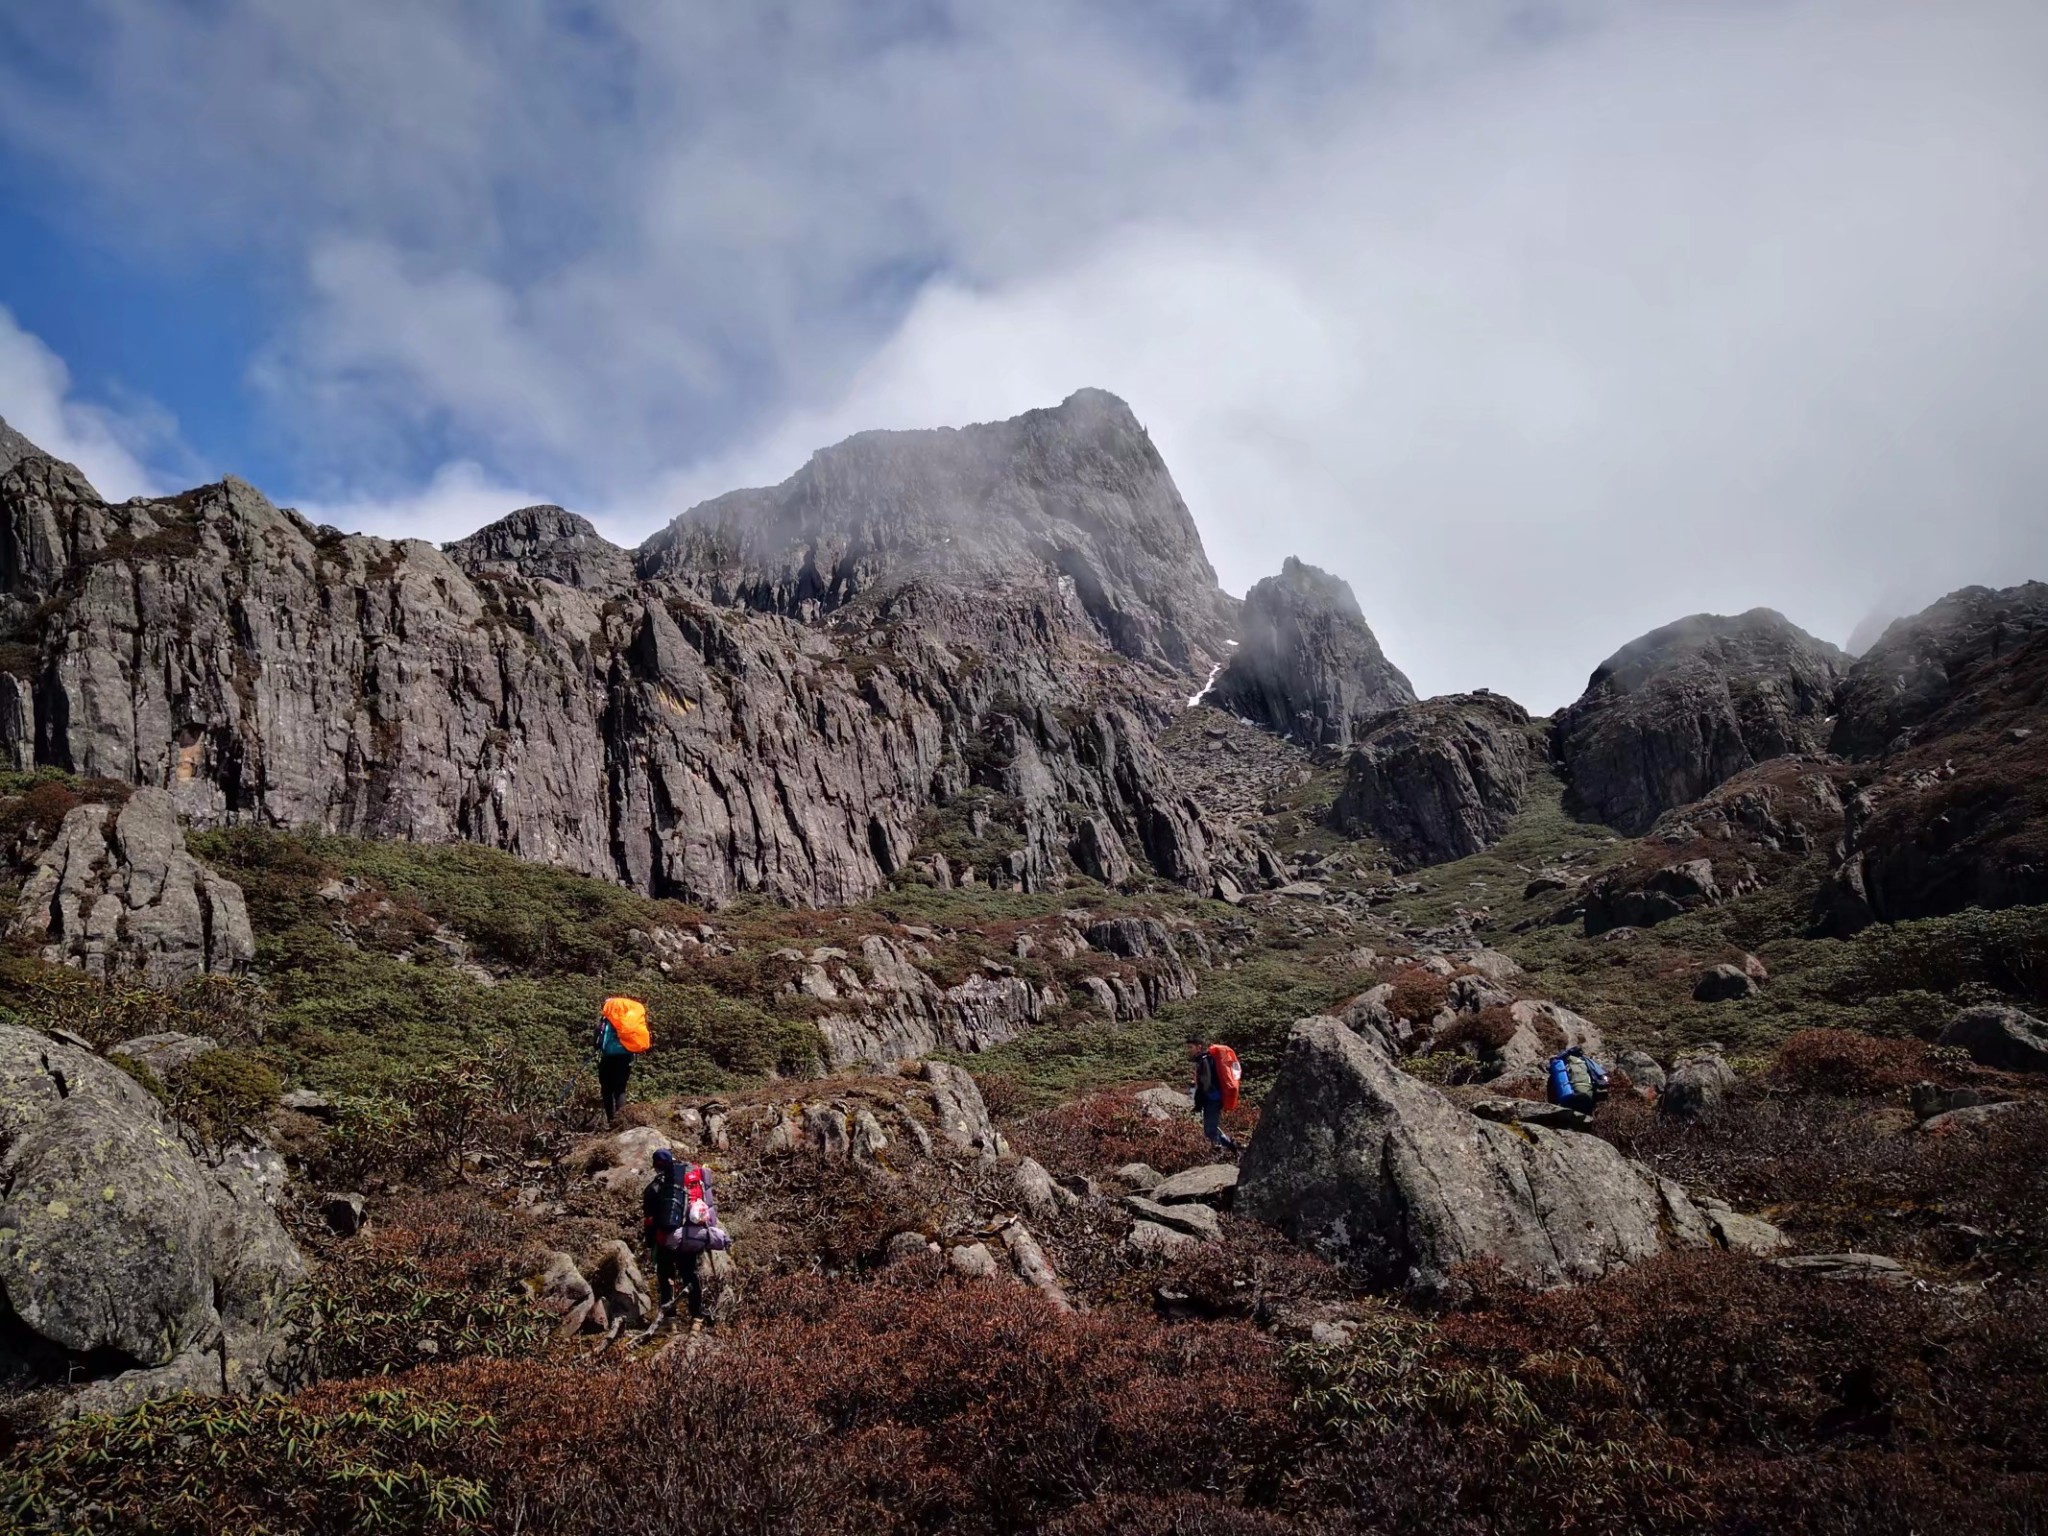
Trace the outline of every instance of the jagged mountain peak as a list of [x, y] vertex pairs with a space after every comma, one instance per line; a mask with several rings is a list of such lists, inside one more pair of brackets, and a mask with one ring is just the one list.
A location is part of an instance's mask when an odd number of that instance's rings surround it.
[[42, 450], [34, 443], [11, 426], [4, 417], [0, 417], [0, 474], [4, 474], [23, 458], [42, 454]]
[[1596, 668], [1588, 682], [1588, 693], [1600, 689], [1628, 693], [1673, 670], [1696, 665], [1717, 668], [1753, 666], [1762, 659], [1796, 651], [1808, 653], [1838, 667], [1846, 664], [1847, 656], [1839, 648], [1806, 632], [1776, 610], [1760, 606], [1736, 615], [1693, 614], [1657, 628], [1625, 644]]
[[1385, 657], [1348, 583], [1290, 555], [1277, 576], [1264, 578], [1248, 592], [1242, 612], [1242, 640], [1214, 687], [1216, 704], [1312, 746], [1349, 747], [1365, 722], [1387, 710], [1412, 703], [1416, 696], [1408, 678]]
[[1624, 645], [1592, 674], [1584, 694], [1557, 717], [1554, 739], [1569, 782], [1568, 804], [1574, 813], [1640, 836], [1666, 810], [1691, 802], [1742, 770], [1773, 756], [1823, 750], [1835, 692], [1849, 659], [1837, 647], [1814, 637], [1772, 609], [1758, 607], [1738, 615], [1696, 614], [1658, 628]]
[[1058, 405], [999, 422], [930, 430], [864, 432], [819, 452], [779, 486], [732, 492], [691, 509], [643, 546], [636, 559], [641, 578], [688, 582], [717, 601], [812, 618], [925, 581], [953, 588], [1051, 589], [1111, 647], [1128, 657], [1187, 672], [1221, 658], [1234, 627], [1234, 602], [1219, 588], [1193, 520], [1160, 455], [1126, 403], [1102, 390], [1081, 390]]
[[632, 581], [632, 556], [600, 535], [589, 520], [551, 503], [520, 508], [462, 540], [442, 546], [445, 554], [470, 574], [510, 574], [557, 581], [569, 586], [589, 588], [620, 586]]
[[1831, 742], [1832, 751], [1851, 758], [1873, 757], [1887, 750], [1904, 733], [1931, 717], [1950, 700], [1957, 680], [1979, 663], [2015, 649], [2035, 634], [2048, 629], [2048, 583], [2030, 581], [2003, 590], [1971, 585], [1951, 593], [1920, 612], [1894, 621], [1851, 668], [1841, 694], [1839, 715]]

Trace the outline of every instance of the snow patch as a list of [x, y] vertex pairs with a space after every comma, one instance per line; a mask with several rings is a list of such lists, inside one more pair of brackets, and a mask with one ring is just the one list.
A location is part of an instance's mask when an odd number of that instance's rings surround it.
[[1189, 707], [1199, 706], [1213, 689], [1224, 663], [1218, 662], [1211, 667], [1203, 687], [1187, 701]]

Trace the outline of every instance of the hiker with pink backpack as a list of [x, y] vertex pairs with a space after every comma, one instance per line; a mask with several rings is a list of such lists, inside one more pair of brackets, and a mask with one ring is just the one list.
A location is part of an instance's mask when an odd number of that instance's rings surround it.
[[673, 1313], [678, 1277], [687, 1291], [689, 1317], [707, 1326], [711, 1323], [704, 1309], [699, 1262], [705, 1253], [727, 1251], [732, 1239], [718, 1221], [709, 1172], [700, 1164], [680, 1165], [671, 1150], [662, 1147], [653, 1156], [655, 1175], [643, 1192], [643, 1223], [655, 1260], [659, 1301], [663, 1314]]

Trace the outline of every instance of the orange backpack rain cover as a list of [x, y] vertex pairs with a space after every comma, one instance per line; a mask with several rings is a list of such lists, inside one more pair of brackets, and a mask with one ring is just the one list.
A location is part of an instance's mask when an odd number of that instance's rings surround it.
[[606, 999], [603, 1005], [603, 1015], [621, 1044], [628, 1052], [636, 1054], [647, 1051], [652, 1045], [645, 1004], [631, 997], [616, 996]]
[[1215, 1073], [1215, 1080], [1221, 1093], [1220, 1108], [1226, 1112], [1235, 1110], [1238, 1106], [1242, 1074], [1241, 1064], [1233, 1049], [1226, 1045], [1217, 1044], [1208, 1047]]

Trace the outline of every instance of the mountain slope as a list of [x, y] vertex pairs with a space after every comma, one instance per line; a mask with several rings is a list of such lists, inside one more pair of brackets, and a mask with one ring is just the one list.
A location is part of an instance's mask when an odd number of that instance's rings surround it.
[[[993, 797], [995, 878], [1025, 889], [1060, 884], [1083, 846], [1095, 868], [1138, 869], [1206, 890], [1214, 857], [1248, 858], [1189, 801], [1151, 747], [1151, 731], [1184, 683], [1157, 676], [1220, 654], [1231, 612], [1163, 466], [1121, 403], [1090, 391], [1057, 410], [958, 434], [895, 434], [822, 453], [786, 493], [744, 493], [691, 515], [632, 557], [559, 508], [529, 508], [445, 549], [319, 530], [236, 479], [167, 499], [108, 506], [72, 468], [30, 451], [0, 477], [0, 746], [12, 763], [168, 788], [195, 826], [249, 823], [428, 841], [471, 840], [657, 893], [717, 904], [753, 890], [806, 905], [855, 901], [907, 866], [932, 815], [977, 786]], [[813, 570], [834, 538], [827, 602], [754, 549], [781, 548], [794, 529], [808, 539], [797, 568]]]

